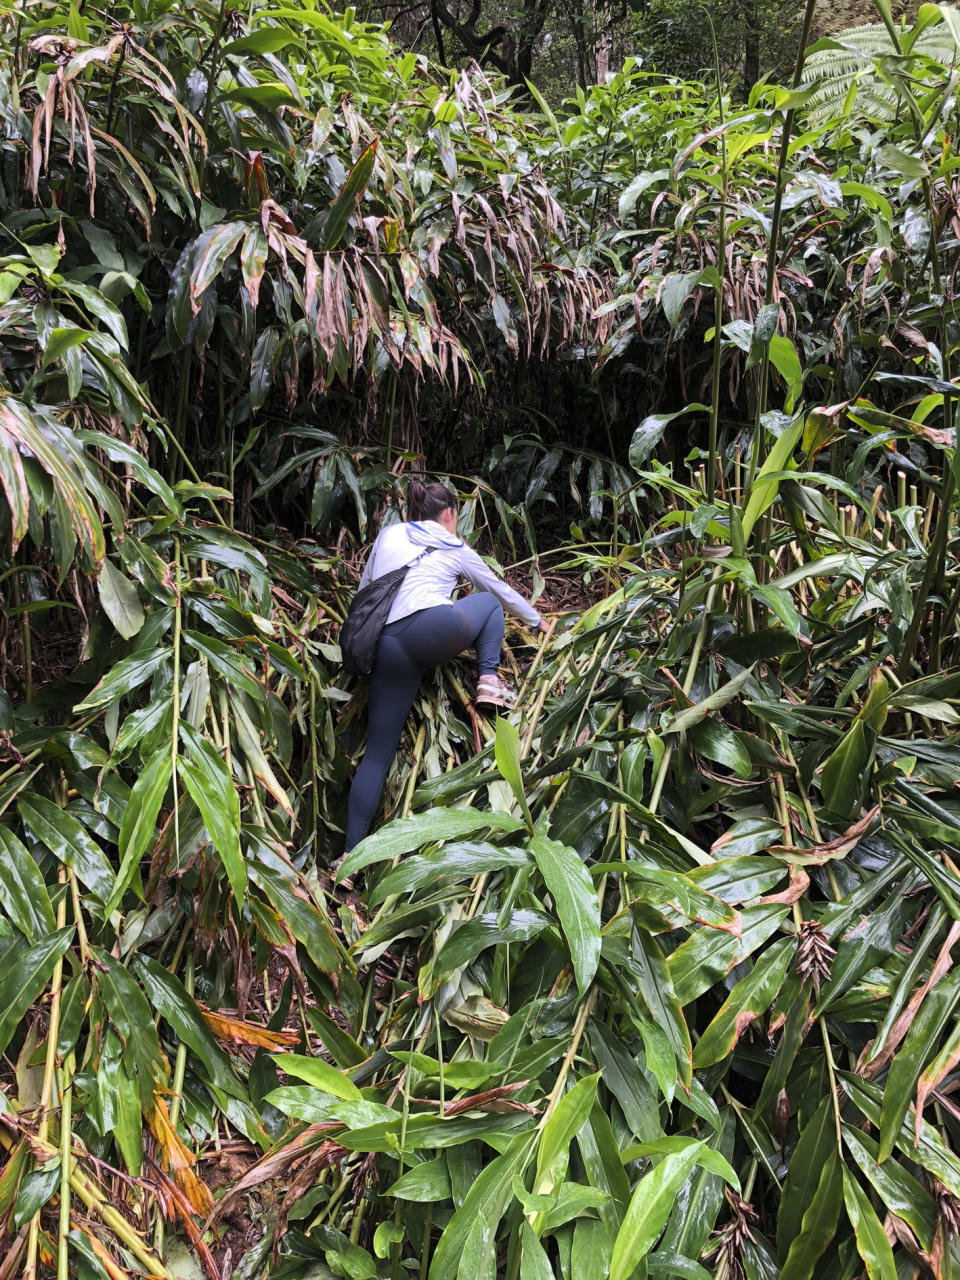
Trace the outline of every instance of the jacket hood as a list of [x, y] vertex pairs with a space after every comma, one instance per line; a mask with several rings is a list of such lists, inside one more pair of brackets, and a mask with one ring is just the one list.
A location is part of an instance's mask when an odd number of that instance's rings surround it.
[[449, 532], [435, 520], [425, 520], [418, 522], [406, 522], [405, 527], [410, 541], [415, 545], [423, 547], [448, 548], [459, 548], [464, 545], [463, 540]]

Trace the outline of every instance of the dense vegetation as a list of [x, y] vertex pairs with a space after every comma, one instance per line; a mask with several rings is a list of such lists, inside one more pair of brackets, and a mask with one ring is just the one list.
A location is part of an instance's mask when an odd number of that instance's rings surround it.
[[[952, 1275], [960, 1226], [959, 979], [951, 954], [960, 932], [960, 666], [954, 283], [958, 245], [956, 11], [924, 4], [913, 27], [891, 19], [815, 48], [787, 87], [755, 87], [748, 103], [627, 65], [553, 114], [475, 68], [443, 73], [347, 13], [142, 1], [102, 14], [52, 0], [0, 12], [0, 1094], [0, 1276], [477, 1277], [896, 1278]], [[333, 878], [349, 774], [362, 745], [363, 692], [339, 671], [336, 639], [363, 542], [394, 505], [403, 474], [418, 463], [456, 475], [465, 533], [542, 601], [556, 628], [542, 645], [511, 636], [519, 708], [492, 724], [471, 722], [467, 663], [428, 680], [390, 784], [384, 822]]]

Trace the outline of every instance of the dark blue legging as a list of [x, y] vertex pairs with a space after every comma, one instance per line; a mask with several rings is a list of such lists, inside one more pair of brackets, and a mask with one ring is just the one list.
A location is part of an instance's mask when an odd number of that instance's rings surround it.
[[368, 833], [381, 797], [386, 776], [398, 747], [403, 728], [425, 672], [473, 646], [477, 652], [479, 675], [496, 673], [504, 635], [504, 614], [500, 602], [491, 594], [480, 591], [451, 604], [425, 609], [387, 625], [381, 635], [368, 695], [367, 750], [354, 778], [349, 798], [345, 845], [347, 852]]

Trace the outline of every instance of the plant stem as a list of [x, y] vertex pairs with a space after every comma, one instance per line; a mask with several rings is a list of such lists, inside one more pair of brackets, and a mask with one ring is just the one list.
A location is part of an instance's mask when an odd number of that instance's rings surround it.
[[[765, 307], [774, 301], [783, 199], [787, 183], [786, 168], [794, 120], [795, 110], [791, 105], [785, 114], [782, 127], [776, 178], [776, 188], [768, 244], [764, 301]], [[762, 420], [766, 412], [770, 361], [768, 343], [760, 362], [757, 407], [745, 496], [748, 496], [760, 463], [763, 431]], [[795, 91], [800, 84], [817, 0], [806, 0], [798, 50], [791, 87]]]
[[61, 1074], [61, 1141], [60, 1145], [61, 1171], [57, 1273], [57, 1280], [69, 1280], [69, 1245], [72, 1156], [72, 1078], [75, 1068], [75, 1055], [70, 1051], [65, 1061]]
[[834, 1113], [838, 1150], [841, 1157], [843, 1149], [842, 1130], [840, 1108], [834, 1061], [825, 1018], [822, 1014], [818, 1019], [824, 1044], [830, 1082], [832, 1104]]

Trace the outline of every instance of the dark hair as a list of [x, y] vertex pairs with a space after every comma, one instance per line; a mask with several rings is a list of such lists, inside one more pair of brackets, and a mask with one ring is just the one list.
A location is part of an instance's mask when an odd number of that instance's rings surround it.
[[436, 519], [445, 509], [458, 507], [456, 496], [448, 486], [442, 483], [425, 484], [421, 478], [414, 476], [409, 480], [407, 490], [407, 513], [410, 520]]

